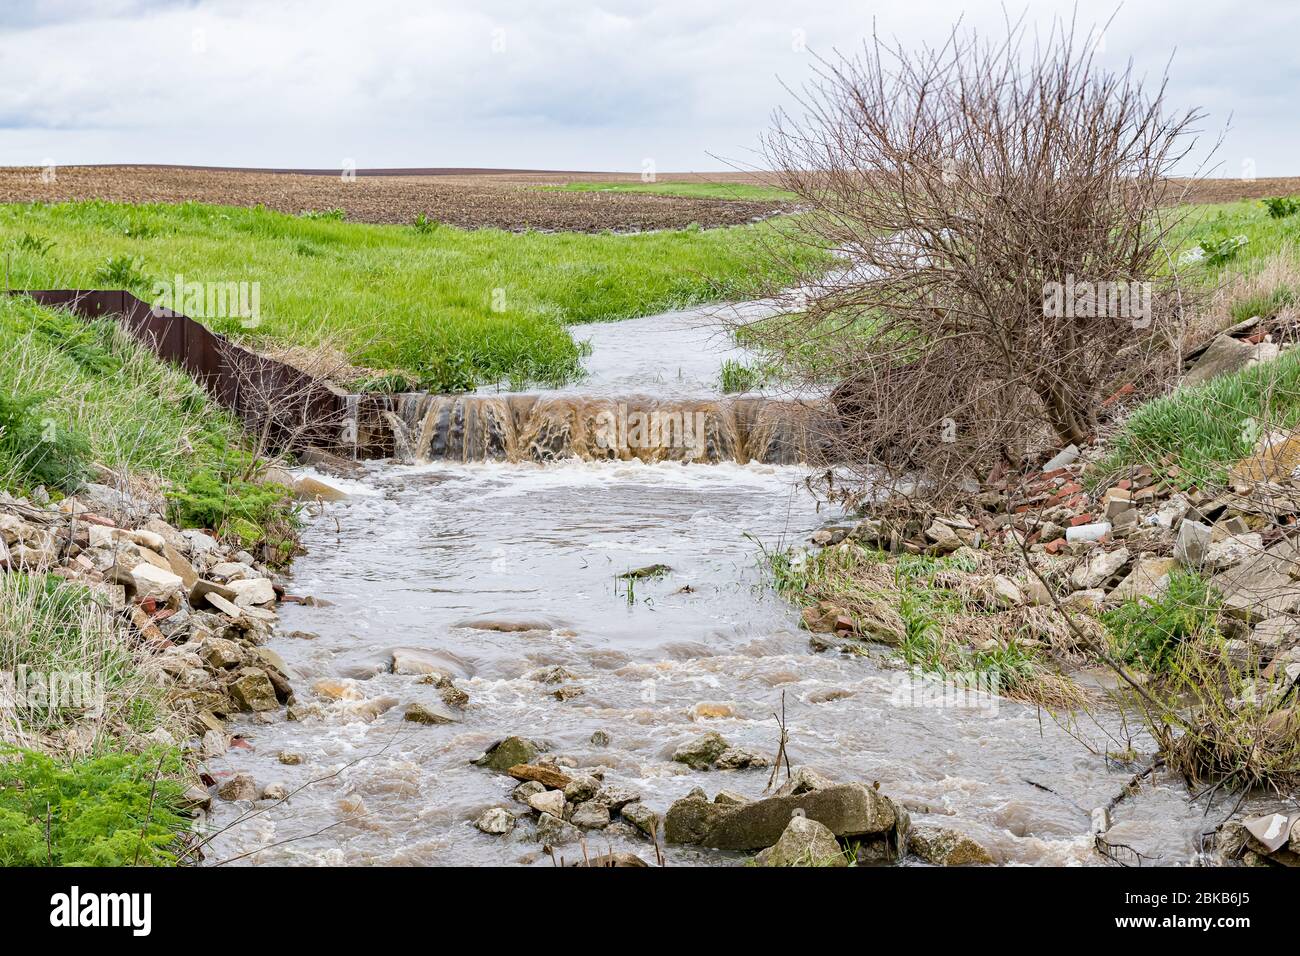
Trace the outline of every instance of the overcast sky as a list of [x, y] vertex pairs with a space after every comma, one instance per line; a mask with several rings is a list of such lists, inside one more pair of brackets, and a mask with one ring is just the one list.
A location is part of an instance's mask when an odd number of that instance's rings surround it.
[[[851, 49], [873, 29], [909, 44], [938, 41], [956, 19], [980, 28], [1000, 25], [1003, 6], [986, 0], [676, 0], [401, 2], [386, 0], [0, 0], [0, 165], [149, 162], [284, 167], [466, 166], [639, 171], [649, 158], [660, 172], [726, 169], [726, 158], [746, 162], [774, 107], [788, 100], [780, 82], [797, 86], [809, 77], [810, 54]], [[1216, 138], [1232, 114], [1232, 126], [1218, 154], [1218, 175], [1238, 176], [1251, 167], [1258, 176], [1300, 174], [1300, 4], [1293, 0], [1128, 0], [1106, 33], [1103, 56], [1121, 66], [1130, 56], [1148, 73], [1159, 74], [1172, 52], [1170, 104], [1207, 109], [1207, 137]], [[1007, 7], [1044, 26], [1074, 2], [1022, 2]], [[1108, 19], [1118, 4], [1079, 0], [1079, 18], [1089, 24]]]

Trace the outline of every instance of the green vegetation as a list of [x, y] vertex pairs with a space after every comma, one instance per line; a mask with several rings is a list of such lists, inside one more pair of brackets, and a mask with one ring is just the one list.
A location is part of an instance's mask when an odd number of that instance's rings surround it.
[[1120, 606], [1102, 615], [1102, 621], [1110, 634], [1118, 659], [1137, 665], [1152, 673], [1168, 673], [1184, 643], [1196, 643], [1217, 632], [1220, 602], [1205, 580], [1192, 572], [1177, 571], [1171, 575], [1169, 587], [1157, 597], [1143, 597], [1127, 600]]
[[[1175, 261], [1199, 248], [1202, 252], [1203, 277], [1207, 284], [1220, 279], [1230, 263], [1233, 271], [1246, 271], [1280, 252], [1290, 252], [1300, 238], [1300, 217], [1274, 218], [1264, 206], [1251, 200], [1233, 203], [1194, 206], [1178, 211], [1187, 215], [1171, 236], [1171, 256]], [[1196, 279], [1195, 266], [1189, 266], [1180, 270], [1184, 277]], [[1215, 255], [1222, 250], [1222, 257]]]
[[774, 379], [774, 369], [766, 363], [748, 363], [730, 359], [721, 363], [719, 389], [725, 394], [743, 393], [759, 389]]
[[1279, 219], [1288, 217], [1300, 212], [1300, 197], [1270, 197], [1260, 200], [1272, 218]]
[[181, 769], [180, 758], [174, 752], [116, 753], [62, 763], [41, 753], [0, 747], [0, 866], [154, 866], [175, 864], [180, 850], [179, 838], [187, 822], [180, 812], [182, 792], [176, 778]]
[[774, 187], [759, 184], [657, 181], [653, 182], [578, 182], [544, 188], [564, 191], [638, 193], [701, 199], [740, 200], [782, 202], [792, 201], [797, 198], [794, 193]]
[[1110, 443], [1108, 455], [1094, 466], [1090, 473], [1094, 481], [1146, 463], [1156, 469], [1172, 463], [1181, 470], [1180, 482], [1186, 485], [1223, 483], [1232, 464], [1250, 454], [1265, 430], [1288, 429], [1300, 423], [1300, 351], [1290, 350], [1277, 359], [1215, 378], [1203, 384], [1182, 388], [1139, 406]]
[[167, 485], [174, 518], [186, 526], [199, 526], [237, 535], [247, 548], [265, 542], [271, 559], [284, 554], [292, 537], [292, 511], [285, 488], [255, 483], [257, 463], [244, 446], [246, 439], [237, 421], [216, 406], [187, 374], [162, 362], [120, 332], [112, 322], [87, 323], [67, 313], [45, 308], [24, 297], [0, 297], [0, 348], [7, 359], [0, 367], [0, 490], [22, 492], [43, 484], [50, 492], [67, 491], [96, 465], [140, 477], [153, 476]]
[[901, 659], [920, 672], [959, 682], [976, 673], [996, 684], [1006, 696], [1053, 705], [1071, 701], [1075, 695], [1067, 680], [1047, 670], [1032, 642], [1021, 642], [1018, 626], [1000, 617], [1001, 605], [992, 595], [966, 591], [961, 585], [979, 565], [973, 552], [959, 552], [949, 556], [895, 555], [848, 543], [810, 553], [774, 552], [763, 555], [775, 589], [785, 597], [805, 606], [826, 602], [844, 610], [866, 634], [873, 631], [865, 622], [886, 620], [895, 614], [902, 633], [896, 647]]
[[52, 734], [77, 723], [96, 727], [94, 747], [104, 735], [153, 730], [159, 710], [158, 688], [138, 671], [120, 621], [102, 599], [83, 586], [52, 575], [12, 571], [0, 576], [0, 671], [16, 676], [34, 674], [25, 694], [19, 691], [9, 720], [27, 736]]
[[[778, 220], [752, 226], [625, 235], [551, 234], [354, 224], [326, 216], [294, 217], [256, 208], [230, 208], [196, 204], [135, 206], [94, 202], [0, 206], [0, 242], [11, 255], [9, 282], [15, 288], [120, 287], [148, 295], [157, 282], [259, 282], [260, 323], [249, 330], [238, 316], [202, 318], [213, 329], [242, 338], [308, 346], [331, 343], [346, 349], [355, 362], [383, 373], [397, 373], [422, 387], [451, 391], [491, 382], [556, 384], [579, 376], [581, 352], [566, 324], [631, 317], [713, 301], [749, 298], [789, 278], [770, 267], [764, 241], [783, 236], [792, 224]], [[790, 256], [803, 267], [821, 260], [814, 251], [793, 245]], [[55, 243], [41, 251], [21, 247], [27, 234]]]
[[74, 430], [51, 427], [50, 420], [42, 416], [40, 409], [48, 399], [48, 395], [31, 394], [16, 396], [0, 392], [0, 475], [10, 487], [20, 490], [31, 489], [42, 486], [55, 490], [65, 490], [75, 486], [86, 476], [89, 444], [85, 437]]

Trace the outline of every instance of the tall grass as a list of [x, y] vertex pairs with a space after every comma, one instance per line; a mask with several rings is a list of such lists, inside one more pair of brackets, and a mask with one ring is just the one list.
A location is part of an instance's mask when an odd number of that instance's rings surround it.
[[[64, 753], [81, 754], [93, 752], [109, 737], [153, 730], [161, 712], [162, 687], [143, 673], [127, 641], [125, 626], [103, 597], [80, 585], [49, 574], [13, 572], [0, 575], [0, 667], [13, 698], [0, 716], [0, 741], [27, 747], [38, 746]], [[78, 733], [62, 733], [75, 727]]]
[[173, 479], [191, 471], [197, 461], [242, 443], [238, 422], [210, 401], [205, 393], [183, 370], [160, 361], [108, 321], [87, 324], [75, 316], [40, 306], [25, 297], [0, 297], [0, 350], [6, 358], [0, 365], [0, 393], [38, 402], [35, 412], [46, 440], [70, 433], [79, 436], [91, 461], [115, 471], [147, 473]]
[[[14, 288], [97, 287], [108, 283], [140, 291], [182, 275], [187, 282], [260, 282], [260, 324], [250, 329], [239, 318], [205, 318], [210, 327], [247, 339], [310, 346], [326, 340], [344, 345], [359, 363], [381, 371], [402, 373], [423, 387], [449, 391], [491, 382], [556, 384], [579, 376], [582, 351], [566, 324], [632, 317], [706, 302], [751, 297], [788, 278], [772, 265], [766, 244], [783, 237], [791, 224], [775, 221], [752, 226], [621, 235], [464, 230], [447, 226], [426, 230], [291, 216], [269, 211], [195, 204], [137, 206], [92, 202], [0, 206], [0, 244], [10, 256], [9, 282]], [[796, 264], [806, 264], [819, 254], [793, 242], [788, 252]]]
[[1250, 454], [1261, 436], [1300, 424], [1300, 351], [1292, 349], [1276, 359], [1190, 387], [1184, 387], [1137, 407], [1110, 444], [1108, 454], [1092, 468], [1093, 481], [1145, 464], [1159, 469], [1174, 464], [1180, 469], [1183, 484], [1222, 484], [1231, 465]]

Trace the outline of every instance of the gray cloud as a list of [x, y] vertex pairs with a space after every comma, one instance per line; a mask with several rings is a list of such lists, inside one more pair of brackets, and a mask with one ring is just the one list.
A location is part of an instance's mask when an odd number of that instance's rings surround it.
[[[967, 25], [997, 29], [1003, 13], [997, 4], [936, 0], [878, 3], [808, 0], [796, 10], [785, 0], [551, 2], [534, 10], [498, 0], [469, 5], [342, 0], [314, 2], [63, 0], [0, 16], [0, 155], [7, 164], [153, 161], [250, 165], [333, 166], [350, 157], [362, 166], [460, 165], [637, 170], [648, 157], [661, 169], [720, 169], [712, 155], [747, 158], [774, 107], [789, 101], [780, 80], [797, 86], [810, 76], [810, 57], [795, 40], [820, 53], [855, 47], [873, 28], [910, 44], [938, 41], [964, 10]], [[1292, 106], [1300, 69], [1290, 47], [1300, 29], [1300, 9], [1285, 0], [1257, 0], [1247, 10], [1205, 0], [1154, 0], [1121, 8], [1106, 34], [1105, 57], [1157, 75], [1174, 49], [1169, 101], [1208, 108], [1207, 139], [1214, 140], [1232, 112], [1236, 117], [1219, 155], [1223, 174], [1234, 175], [1250, 160], [1259, 176], [1293, 173], [1299, 139]], [[1072, 1], [1034, 3], [1027, 22], [1045, 29], [1054, 13], [1070, 14]], [[1080, 21], [1106, 20], [1115, 4], [1080, 2]]]

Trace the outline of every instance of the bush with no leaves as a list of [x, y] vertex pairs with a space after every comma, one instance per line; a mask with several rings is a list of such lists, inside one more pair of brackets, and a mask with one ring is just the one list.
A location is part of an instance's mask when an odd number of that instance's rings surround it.
[[745, 334], [809, 380], [837, 382], [832, 398], [843, 424], [841, 457], [853, 465], [900, 474], [922, 467], [940, 483], [958, 481], [1000, 460], [1018, 466], [1037, 441], [1082, 442], [1093, 434], [1108, 390], [1131, 380], [1149, 386], [1152, 370], [1171, 369], [1167, 348], [1181, 314], [1171, 281], [1164, 240], [1173, 224], [1167, 175], [1189, 149], [1185, 141], [1199, 113], [1166, 114], [1163, 82], [1149, 92], [1128, 67], [1112, 73], [1097, 61], [1094, 42], [1068, 23], [1029, 43], [1020, 24], [1008, 23], [1005, 36], [990, 42], [957, 28], [943, 47], [912, 52], [873, 40], [857, 57], [821, 61], [817, 80], [801, 95], [802, 117], [779, 113], [764, 148], [778, 185], [795, 193], [807, 208], [807, 239], [842, 255], [843, 269], [806, 279], [794, 311], [749, 328]]

